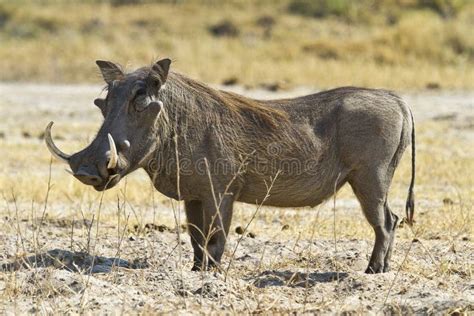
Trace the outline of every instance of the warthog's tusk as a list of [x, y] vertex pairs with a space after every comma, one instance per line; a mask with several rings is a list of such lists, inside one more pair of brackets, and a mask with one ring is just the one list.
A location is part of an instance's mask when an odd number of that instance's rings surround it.
[[108, 137], [110, 149], [110, 154], [109, 161], [107, 167], [109, 169], [115, 169], [117, 165], [118, 160], [118, 156], [116, 146], [113, 138], [109, 132]]
[[66, 154], [57, 148], [52, 139], [51, 134], [51, 128], [54, 123], [55, 122], [50, 122], [47, 126], [45, 130], [45, 141], [48, 149], [53, 156], [57, 159], [65, 163], [69, 163], [70, 157], [70, 155]]
[[71, 170], [67, 169], [65, 169], [66, 172], [72, 175], [74, 175], [74, 174]]

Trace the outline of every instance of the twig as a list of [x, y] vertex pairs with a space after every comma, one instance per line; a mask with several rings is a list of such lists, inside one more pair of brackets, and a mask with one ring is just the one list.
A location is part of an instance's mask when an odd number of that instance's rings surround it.
[[236, 245], [231, 255], [229, 263], [225, 272], [225, 276], [224, 281], [225, 283], [227, 280], [228, 273], [235, 256], [237, 249], [246, 233], [250, 225], [255, 218], [258, 212], [263, 205], [270, 196], [270, 192], [276, 180], [281, 172], [281, 170], [278, 170], [275, 176], [271, 180], [270, 186], [267, 186], [267, 191], [265, 196], [259, 205], [257, 203], [257, 207], [249, 221], [245, 227], [242, 234], [238, 240]]
[[398, 277], [407, 259], [414, 242], [413, 239], [412, 240], [408, 249], [406, 252], [403, 260], [399, 267], [395, 276], [391, 283], [386, 295], [384, 299], [384, 301], [381, 307], [378, 312], [380, 313], [385, 305]]
[[48, 204], [49, 196], [52, 187], [51, 183], [52, 165], [52, 157], [50, 158], [49, 167], [48, 178], [46, 196], [45, 194], [44, 205], [43, 210], [41, 218], [40, 223], [37, 227], [35, 240], [35, 246], [39, 246], [39, 238], [40, 228], [42, 227], [46, 214]]

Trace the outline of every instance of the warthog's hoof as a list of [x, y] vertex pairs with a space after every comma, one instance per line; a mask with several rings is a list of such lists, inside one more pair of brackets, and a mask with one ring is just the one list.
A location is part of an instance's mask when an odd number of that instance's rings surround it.
[[192, 271], [207, 271], [214, 270], [218, 272], [222, 272], [221, 271], [220, 265], [215, 263], [216, 262], [210, 262], [206, 265], [205, 265], [201, 262], [194, 262], [193, 266], [191, 270]]
[[191, 269], [191, 271], [199, 271], [206, 270], [206, 267], [202, 267], [204, 266], [200, 263], [194, 263]]
[[[387, 272], [383, 267], [379, 265], [377, 266], [371, 266], [369, 265], [365, 271], [366, 274], [375, 274], [385, 272]], [[389, 269], [388, 266], [387, 268]]]

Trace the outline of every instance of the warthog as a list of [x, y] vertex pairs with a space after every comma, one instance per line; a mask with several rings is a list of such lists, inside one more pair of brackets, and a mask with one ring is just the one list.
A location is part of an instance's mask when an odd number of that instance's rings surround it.
[[375, 244], [366, 273], [378, 273], [388, 271], [398, 217], [391, 211], [387, 201], [387, 196], [394, 172], [406, 147], [412, 143], [412, 173], [406, 208], [408, 224], [412, 224], [414, 211], [415, 141], [414, 123], [410, 109], [398, 96], [389, 91], [349, 87], [345, 87], [296, 98], [264, 101], [251, 99], [240, 95], [215, 89], [175, 72], [169, 72], [171, 60], [163, 59], [150, 66], [126, 73], [116, 64], [106, 61], [96, 61], [107, 84], [107, 98], [93, 101], [103, 113], [104, 121], [94, 140], [84, 149], [72, 155], [65, 154], [54, 145], [51, 136], [52, 121], [46, 128], [46, 144], [55, 157], [69, 164], [73, 174], [78, 180], [100, 191], [113, 187], [126, 175], [141, 167], [148, 173], [157, 191], [171, 198], [184, 201], [189, 233], [194, 251], [194, 270], [220, 264], [232, 216], [234, 201], [282, 207], [316, 206], [330, 197], [346, 183], [350, 184], [360, 203], [365, 216], [375, 231]]

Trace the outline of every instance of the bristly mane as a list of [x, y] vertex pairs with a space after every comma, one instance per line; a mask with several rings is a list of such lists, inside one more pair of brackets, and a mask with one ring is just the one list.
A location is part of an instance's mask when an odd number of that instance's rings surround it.
[[[308, 139], [291, 125], [288, 114], [281, 106], [282, 102], [271, 102], [253, 99], [233, 93], [219, 90], [175, 72], [169, 72], [166, 82], [153, 97], [162, 102], [163, 106], [154, 126], [157, 148], [160, 148], [158, 161], [162, 164], [161, 168], [167, 168], [167, 162], [176, 160], [176, 151], [183, 155], [192, 155], [197, 146], [207, 141], [208, 136], [212, 138], [212, 142], [208, 144], [218, 150], [221, 156], [233, 166], [238, 168], [250, 157], [256, 157], [258, 152], [260, 157], [268, 155], [267, 145], [279, 143], [282, 155], [295, 155], [302, 151], [306, 151], [312, 148], [312, 144], [300, 145]], [[141, 80], [149, 75], [150, 67], [143, 67], [132, 74]]]
[[166, 83], [166, 87], [162, 93], [164, 95], [169, 93], [181, 95], [185, 99], [203, 107], [202, 110], [216, 110], [219, 112], [226, 110], [218, 107], [225, 107], [238, 121], [252, 119], [259, 123], [271, 128], [278, 126], [283, 121], [287, 121], [287, 113], [277, 108], [272, 107], [262, 101], [249, 98], [233, 93], [212, 88], [205, 84], [175, 72], [170, 72]]
[[[204, 141], [206, 137], [212, 137], [215, 142], [211, 145], [216, 147], [220, 154], [235, 166], [239, 166], [244, 158], [255, 152], [265, 151], [269, 143], [283, 143], [288, 152], [297, 152], [295, 141], [298, 137], [296, 132], [289, 136], [288, 131], [293, 130], [289, 125], [289, 119], [285, 111], [264, 101], [255, 100], [232, 93], [215, 89], [178, 73], [170, 72], [164, 87], [160, 89], [155, 97], [164, 103], [163, 109], [156, 123], [156, 129], [160, 135], [156, 140], [166, 146], [175, 146], [174, 142], [180, 143], [178, 144], [180, 154], [185, 150], [193, 151], [195, 146]], [[159, 152], [163, 157], [168, 154], [174, 155], [175, 151], [163, 150]], [[176, 159], [169, 156], [165, 159]]]

